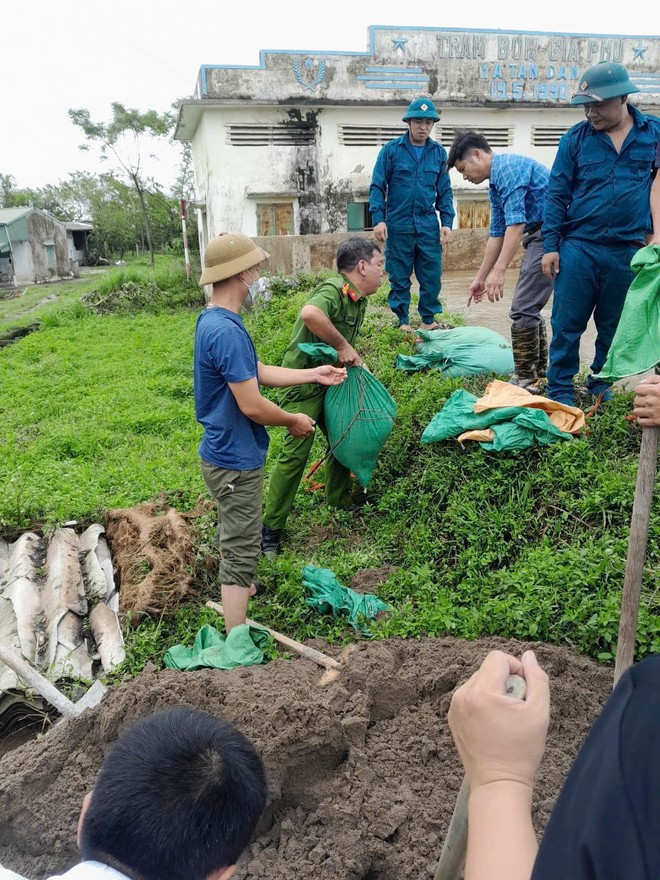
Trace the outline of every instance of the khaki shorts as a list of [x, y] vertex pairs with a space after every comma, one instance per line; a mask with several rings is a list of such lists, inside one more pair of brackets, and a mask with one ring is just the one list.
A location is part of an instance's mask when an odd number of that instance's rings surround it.
[[201, 469], [204, 480], [218, 507], [219, 545], [221, 560], [219, 567], [220, 584], [237, 585], [249, 588], [254, 581], [255, 572], [261, 555], [262, 503], [264, 468], [245, 471], [222, 469], [201, 459]]

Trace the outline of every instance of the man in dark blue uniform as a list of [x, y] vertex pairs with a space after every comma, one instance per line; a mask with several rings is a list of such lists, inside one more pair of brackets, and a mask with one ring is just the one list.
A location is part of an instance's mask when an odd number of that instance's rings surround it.
[[433, 126], [440, 118], [433, 103], [427, 98], [420, 97], [411, 102], [403, 120], [408, 123], [408, 132], [386, 144], [379, 153], [373, 172], [370, 193], [370, 209], [373, 217], [375, 239], [386, 243], [386, 269], [389, 274], [391, 289], [388, 300], [402, 330], [411, 331], [409, 315], [411, 279], [413, 269], [419, 284], [419, 312], [424, 330], [436, 329], [435, 315], [443, 310], [438, 298], [441, 286], [442, 260], [441, 244], [448, 242], [455, 214], [447, 165], [447, 153], [441, 145], [429, 137]]
[[[633, 275], [629, 262], [651, 228], [649, 201], [654, 155], [660, 136], [660, 118], [644, 115], [626, 101], [629, 94], [640, 90], [630, 81], [627, 70], [616, 62], [603, 62], [587, 69], [570, 104], [583, 106], [587, 118], [570, 129], [560, 140], [547, 191], [542, 234], [544, 243], [543, 272], [554, 281], [554, 297], [551, 321], [553, 334], [550, 346], [547, 395], [563, 404], [573, 404], [573, 378], [579, 368], [579, 344], [590, 317], [594, 316], [597, 334], [592, 373], [598, 373], [605, 362]], [[588, 391], [607, 400], [612, 393], [608, 384], [589, 376]]]

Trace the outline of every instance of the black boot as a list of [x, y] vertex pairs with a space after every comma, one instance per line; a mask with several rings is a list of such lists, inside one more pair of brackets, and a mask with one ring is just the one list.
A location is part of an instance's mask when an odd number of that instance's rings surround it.
[[279, 554], [280, 550], [282, 533], [282, 529], [274, 529], [264, 525], [262, 527], [262, 540], [261, 549], [262, 555], [272, 559]]
[[534, 386], [538, 378], [537, 373], [537, 366], [539, 359], [539, 332], [537, 327], [522, 329], [511, 327], [511, 337], [515, 371], [510, 380], [511, 384], [526, 388]]
[[538, 378], [545, 378], [547, 374], [548, 358], [548, 342], [546, 325], [542, 316], [538, 329], [539, 337], [539, 353], [537, 371]]

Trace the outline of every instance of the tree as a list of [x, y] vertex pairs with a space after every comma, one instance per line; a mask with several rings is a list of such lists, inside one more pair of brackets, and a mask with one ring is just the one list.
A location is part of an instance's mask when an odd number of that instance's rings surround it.
[[14, 178], [11, 174], [4, 174], [0, 173], [0, 207], [5, 208], [11, 206], [11, 199], [16, 186], [16, 182]]
[[[147, 203], [147, 197], [151, 183], [144, 178], [141, 163], [144, 140], [145, 136], [164, 137], [168, 135], [174, 123], [174, 116], [168, 112], [160, 114], [154, 110], [148, 110], [143, 113], [136, 109], [128, 108], [117, 102], [112, 102], [112, 119], [109, 123], [93, 122], [87, 109], [69, 109], [68, 114], [72, 122], [83, 130], [87, 140], [95, 143], [99, 146], [102, 158], [109, 158], [109, 154], [113, 155], [119, 167], [136, 192], [139, 203], [152, 266], [154, 266], [154, 251], [152, 229]], [[80, 149], [88, 149], [88, 145], [82, 145]]]

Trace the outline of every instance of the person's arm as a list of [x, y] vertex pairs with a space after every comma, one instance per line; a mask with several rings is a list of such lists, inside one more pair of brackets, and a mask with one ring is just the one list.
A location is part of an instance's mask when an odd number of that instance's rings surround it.
[[515, 255], [523, 238], [525, 227], [525, 222], [513, 225], [507, 225], [499, 254], [485, 282], [485, 291], [490, 302], [498, 301], [503, 298], [505, 272]]
[[435, 209], [439, 212], [441, 229], [440, 234], [440, 238], [441, 244], [445, 244], [449, 240], [455, 217], [455, 213], [453, 205], [453, 196], [447, 164], [447, 155], [445, 150], [441, 146], [440, 153], [441, 170], [439, 175], [436, 194]]
[[491, 235], [488, 240], [486, 246], [483, 259], [475, 277], [470, 286], [467, 304], [468, 308], [473, 301], [476, 303], [481, 302], [486, 292], [486, 279], [497, 260], [502, 249], [504, 237]]
[[387, 237], [387, 227], [385, 221], [386, 203], [389, 175], [389, 162], [387, 156], [386, 145], [380, 151], [377, 157], [372, 176], [370, 188], [369, 206], [374, 226], [374, 237], [379, 241], [384, 242]]
[[560, 272], [559, 259], [559, 245], [566, 214], [571, 201], [575, 175], [575, 163], [571, 155], [570, 142], [571, 130], [560, 139], [557, 153], [551, 170], [543, 216], [542, 234], [545, 252], [542, 261], [542, 270], [546, 277], [552, 278]]
[[228, 384], [240, 410], [248, 419], [261, 425], [286, 427], [293, 436], [298, 438], [306, 436], [314, 432], [315, 422], [308, 416], [303, 413], [289, 413], [282, 409], [274, 403], [261, 395], [256, 377], [240, 382]]
[[[547, 675], [538, 665], [533, 651], [523, 654], [522, 661], [496, 650], [487, 656], [481, 667], [453, 696], [448, 717], [449, 725], [464, 766], [467, 780], [470, 787], [468, 833], [465, 880], [530, 880], [538, 847], [531, 819], [531, 803], [534, 777], [543, 754], [549, 718], [549, 692]], [[523, 675], [527, 686], [525, 701], [517, 701], [505, 695], [506, 678], [511, 674]]]
[[258, 384], [268, 387], [287, 387], [295, 385], [310, 383], [318, 383], [324, 385], [333, 385], [340, 384], [346, 379], [346, 369], [327, 365], [306, 369], [293, 369], [264, 364], [258, 362]]
[[[649, 245], [656, 245], [660, 244], [660, 167], [657, 167], [656, 174], [651, 188], [650, 199], [650, 206], [652, 219], [653, 233], [649, 241]], [[658, 146], [657, 162], [660, 163], [660, 145]]]
[[363, 361], [356, 351], [344, 338], [324, 312], [316, 306], [307, 303], [302, 309], [300, 316], [307, 329], [314, 335], [337, 350], [338, 361], [341, 365], [348, 366], [362, 365]]
[[655, 427], [660, 426], [660, 375], [653, 375], [641, 381], [635, 390], [634, 409], [634, 413], [638, 420], [639, 424], [645, 427]]

